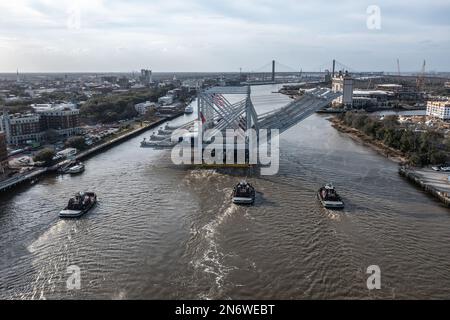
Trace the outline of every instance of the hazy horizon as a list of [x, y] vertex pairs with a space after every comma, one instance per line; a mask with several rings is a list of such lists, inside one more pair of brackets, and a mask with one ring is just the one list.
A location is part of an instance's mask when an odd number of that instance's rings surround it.
[[133, 1], [101, 0], [52, 1], [48, 0], [18, 0], [0, 3], [0, 73], [15, 73], [17, 69], [22, 73], [120, 73], [147, 68], [157, 72], [225, 72], [254, 71], [274, 59], [296, 70], [318, 72], [330, 67], [333, 57], [357, 71], [374, 71], [397, 72], [397, 58], [402, 73], [419, 72], [425, 59], [427, 71], [450, 72], [450, 19], [450, 2], [446, 0], [433, 0], [426, 2], [417, 0], [377, 1], [358, 1], [346, 0], [338, 2], [280, 0], [217, 1], [195, 0], [188, 1], [174, 0]]

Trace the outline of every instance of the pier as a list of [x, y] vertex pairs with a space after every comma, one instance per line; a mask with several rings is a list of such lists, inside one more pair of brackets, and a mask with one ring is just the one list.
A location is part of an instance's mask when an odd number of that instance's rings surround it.
[[[159, 126], [165, 122], [172, 120], [184, 114], [181, 112], [175, 115], [161, 119], [153, 123], [141, 127], [126, 133], [106, 142], [104, 142], [87, 150], [78, 153], [74, 158], [76, 160], [84, 160], [121, 143], [134, 137], [146, 131]], [[13, 177], [0, 182], [0, 192], [3, 192], [15, 187], [26, 182], [29, 182], [47, 173], [56, 171], [62, 163], [58, 163], [49, 167], [33, 169], [22, 175]]]
[[430, 169], [416, 169], [408, 168], [403, 166], [399, 168], [399, 174], [418, 186], [419, 187], [442, 202], [445, 206], [450, 207], [450, 194], [449, 173], [443, 172], [436, 172]]

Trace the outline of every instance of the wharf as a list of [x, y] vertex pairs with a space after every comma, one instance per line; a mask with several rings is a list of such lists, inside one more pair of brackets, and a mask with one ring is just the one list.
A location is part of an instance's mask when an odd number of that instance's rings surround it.
[[[166, 122], [174, 119], [182, 115], [183, 111], [172, 116], [163, 118], [157, 121], [147, 125], [141, 127], [119, 136], [109, 141], [102, 143], [87, 150], [81, 152], [75, 156], [75, 160], [82, 160], [86, 159], [112, 147], [117, 145], [142, 133], [146, 131], [156, 127]], [[42, 175], [47, 173], [56, 171], [62, 164], [62, 161], [50, 167], [35, 169], [28, 172], [20, 176], [16, 176], [2, 181], [0, 181], [0, 192], [6, 191], [19, 185], [25, 182], [30, 181]]]
[[427, 168], [420, 169], [418, 168], [409, 168], [403, 166], [399, 168], [399, 174], [418, 186], [428, 193], [441, 201], [445, 206], [450, 207], [450, 190], [449, 173], [441, 172], [437, 172]]

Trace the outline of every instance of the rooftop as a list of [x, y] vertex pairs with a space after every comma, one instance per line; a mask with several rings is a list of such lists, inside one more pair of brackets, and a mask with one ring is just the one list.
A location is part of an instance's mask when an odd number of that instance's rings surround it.
[[353, 93], [355, 95], [387, 95], [391, 93], [381, 90], [363, 90], [359, 89], [361, 90], [354, 90]]

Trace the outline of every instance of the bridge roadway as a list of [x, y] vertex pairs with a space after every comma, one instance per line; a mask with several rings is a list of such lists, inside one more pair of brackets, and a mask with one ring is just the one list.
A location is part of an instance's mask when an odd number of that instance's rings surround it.
[[[280, 108], [263, 114], [257, 115], [253, 107], [250, 96], [250, 90], [245, 87], [212, 87], [199, 94], [199, 98], [205, 97], [209, 97], [205, 103], [214, 115], [210, 119], [210, 124], [214, 123], [213, 131], [210, 131], [210, 136], [217, 131], [222, 131], [226, 129], [236, 129], [241, 127], [245, 132], [246, 128], [263, 129], [278, 129], [280, 134], [304, 120], [316, 112], [325, 107], [342, 94], [333, 92], [328, 88], [317, 88], [308, 90], [299, 98]], [[155, 141], [143, 142], [143, 147], [167, 148], [173, 147], [176, 143], [170, 140], [172, 134], [166, 133], [165, 138]], [[246, 95], [246, 98], [232, 104], [223, 97], [221, 99], [211, 98], [217, 95], [227, 95], [230, 94]], [[195, 120], [180, 127], [191, 132], [195, 131], [194, 127]], [[197, 121], [204, 121], [199, 111], [199, 116]], [[253, 118], [250, 122], [245, 117], [249, 115]], [[203, 137], [203, 141], [209, 141], [209, 137]]]

